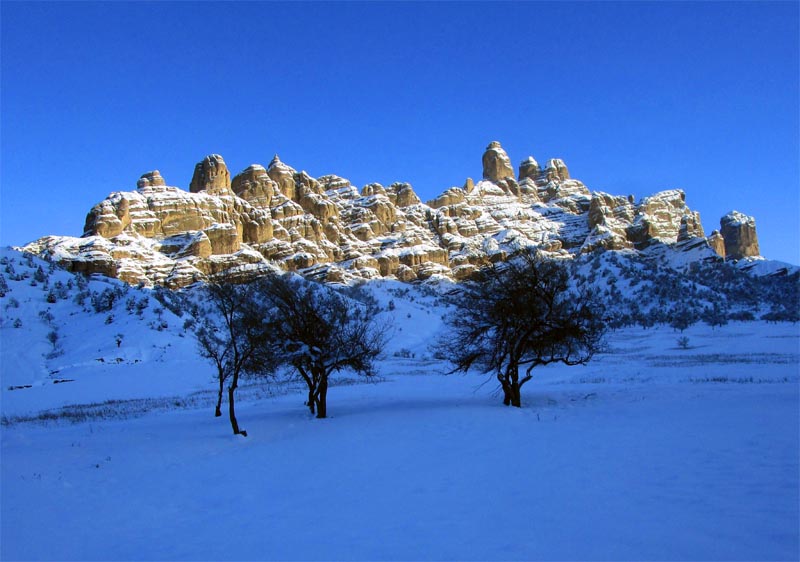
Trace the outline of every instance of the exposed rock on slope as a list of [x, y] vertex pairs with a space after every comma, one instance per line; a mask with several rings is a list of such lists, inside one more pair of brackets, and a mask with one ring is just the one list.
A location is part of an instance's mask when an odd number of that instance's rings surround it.
[[514, 174], [509, 157], [498, 141], [493, 141], [488, 146], [482, 158], [483, 168], [483, 178], [492, 181], [496, 183], [507, 178], [513, 178]]
[[748, 216], [734, 210], [722, 217], [720, 221], [721, 228], [720, 233], [724, 241], [725, 257], [736, 259], [755, 256], [759, 256], [759, 249], [755, 221], [754, 217]]
[[[591, 191], [572, 177], [563, 161], [551, 158], [542, 169], [532, 156], [521, 163], [517, 181], [508, 156], [497, 141], [491, 143], [482, 157], [484, 179], [476, 184], [469, 178], [463, 188], [453, 187], [424, 205], [408, 183], [396, 183], [386, 187], [373, 182], [359, 190], [343, 178], [331, 174], [315, 178], [284, 163], [276, 155], [267, 168], [255, 163], [232, 178], [221, 155], [210, 155], [196, 165], [189, 192], [167, 185], [157, 170], [142, 175], [134, 191], [114, 192], [88, 212], [83, 238], [48, 236], [28, 245], [25, 249], [55, 260], [76, 271], [97, 272], [133, 283], [158, 284], [179, 287], [206, 278], [248, 279], [274, 266], [323, 280], [336, 282], [390, 275], [407, 282], [441, 274], [458, 280], [488, 262], [502, 260], [521, 246], [534, 246], [558, 258], [599, 249], [639, 251], [656, 244], [701, 250], [700, 259], [713, 256], [696, 212], [686, 206], [683, 190], [664, 191], [635, 203], [632, 198]], [[754, 222], [733, 214], [723, 220], [722, 234], [710, 240], [719, 253], [720, 237], [729, 256], [752, 256], [758, 253]]]
[[721, 234], [718, 230], [714, 230], [708, 238], [708, 244], [720, 257], [724, 258], [726, 257], [725, 246], [725, 242]]
[[165, 186], [165, 182], [163, 178], [158, 170], [154, 170], [154, 171], [144, 173], [137, 182], [137, 186], [138, 188]]
[[221, 195], [227, 194], [230, 190], [230, 174], [224, 161], [220, 155], [215, 154], [208, 156], [202, 161], [196, 165], [189, 191], [195, 193], [205, 191], [210, 194]]
[[631, 231], [631, 236], [636, 243], [645, 244], [651, 240], [658, 240], [669, 242], [695, 237], [703, 238], [704, 234], [698, 213], [690, 211], [685, 203], [685, 193], [681, 190], [669, 190], [643, 199], [637, 208]]
[[538, 178], [540, 171], [539, 165], [533, 157], [529, 156], [526, 160], [521, 163], [519, 167], [519, 180], [520, 182], [526, 179], [530, 179], [534, 181]]

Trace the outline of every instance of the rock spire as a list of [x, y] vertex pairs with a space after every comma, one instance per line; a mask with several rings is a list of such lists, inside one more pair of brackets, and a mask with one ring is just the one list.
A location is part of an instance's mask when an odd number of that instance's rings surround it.
[[498, 141], [492, 141], [488, 146], [482, 157], [483, 169], [483, 178], [491, 181], [497, 183], [506, 178], [514, 178], [514, 171], [509, 157]]
[[759, 248], [755, 221], [754, 217], [749, 216], [734, 210], [720, 218], [720, 234], [724, 240], [725, 254], [725, 258], [737, 259], [759, 255]]
[[217, 154], [213, 154], [206, 157], [196, 165], [190, 185], [190, 193], [197, 193], [203, 191], [213, 195], [222, 195], [230, 193], [230, 173], [222, 157]]

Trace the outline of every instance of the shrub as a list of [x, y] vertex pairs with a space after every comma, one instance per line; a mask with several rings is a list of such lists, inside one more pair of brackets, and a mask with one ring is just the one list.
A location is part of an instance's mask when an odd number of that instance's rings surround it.
[[48, 341], [53, 347], [55, 349], [57, 346], [59, 338], [59, 334], [56, 330], [52, 330], [47, 334], [46, 338]]
[[52, 323], [54, 319], [54, 317], [50, 311], [48, 310], [41, 310], [38, 315], [40, 319], [48, 325]]

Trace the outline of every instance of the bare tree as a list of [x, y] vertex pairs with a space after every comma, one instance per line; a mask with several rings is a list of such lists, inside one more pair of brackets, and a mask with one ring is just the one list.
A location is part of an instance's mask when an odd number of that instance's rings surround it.
[[451, 331], [438, 342], [438, 352], [446, 355], [454, 365], [453, 372], [468, 371], [473, 365], [495, 373], [504, 393], [504, 405], [521, 406], [520, 390], [532, 377], [533, 368], [558, 361], [568, 365], [586, 364], [600, 348], [605, 329], [600, 304], [589, 296], [569, 290], [567, 266], [563, 262], [545, 259], [531, 252], [522, 252], [510, 260], [484, 268], [472, 280], [465, 282], [457, 297], [457, 311], [446, 319]]
[[225, 383], [229, 382], [227, 389], [230, 421], [234, 434], [247, 435], [246, 431], [240, 429], [235, 413], [235, 392], [238, 386], [240, 376], [245, 372], [270, 371], [271, 365], [266, 361], [268, 356], [261, 353], [267, 338], [265, 317], [266, 312], [258, 295], [257, 285], [252, 283], [245, 285], [219, 284], [210, 284], [204, 287], [202, 293], [206, 306], [200, 309], [195, 327], [195, 334], [201, 355], [215, 363], [219, 387], [215, 416], [221, 416], [221, 406]]
[[374, 375], [374, 361], [381, 352], [385, 344], [387, 325], [374, 321], [379, 308], [374, 305], [345, 298], [330, 288], [289, 274], [266, 276], [256, 284], [270, 309], [269, 336], [270, 356], [294, 369], [308, 386], [307, 406], [317, 418], [327, 418], [327, 400], [329, 374], [345, 369], [350, 369], [361, 375], [370, 376]]

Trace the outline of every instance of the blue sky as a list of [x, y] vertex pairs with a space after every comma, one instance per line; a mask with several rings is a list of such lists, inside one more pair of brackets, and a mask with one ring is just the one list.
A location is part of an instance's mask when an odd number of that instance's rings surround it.
[[268, 164], [275, 152], [287, 163], [314, 176], [335, 172], [360, 187], [370, 182], [410, 181], [424, 201], [481, 173], [481, 155], [489, 141], [500, 140], [515, 165], [531, 154], [540, 162], [559, 156], [590, 189], [642, 197], [664, 189], [685, 188], [689, 207], [699, 210], [707, 233], [719, 226], [719, 218], [733, 208], [756, 217], [763, 256], [800, 264], [799, 17], [797, 2], [629, 3], [116, 3], [19, 3], [0, 3], [0, 92], [0, 244], [22, 244], [47, 234], [81, 235], [86, 211], [112, 191], [131, 190], [143, 172], [158, 168], [169, 184], [187, 188], [195, 163], [210, 153], [222, 153], [233, 175], [252, 163]]

